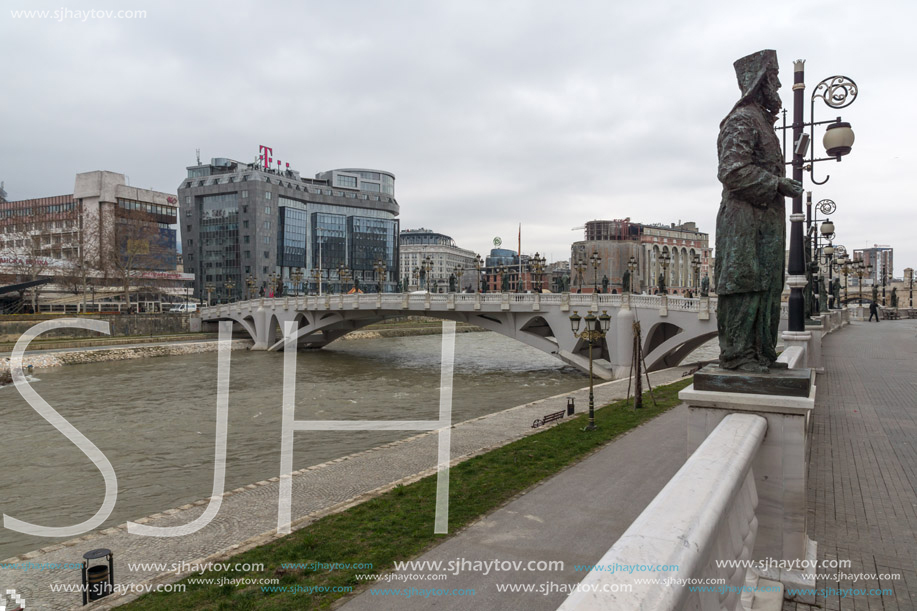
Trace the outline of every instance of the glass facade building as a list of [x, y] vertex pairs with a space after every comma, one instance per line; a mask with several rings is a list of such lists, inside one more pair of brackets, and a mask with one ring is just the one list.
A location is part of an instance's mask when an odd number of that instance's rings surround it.
[[257, 163], [244, 163], [226, 159], [213, 159], [210, 164], [189, 167], [187, 176], [178, 190], [185, 270], [199, 273], [194, 294], [206, 297], [205, 287], [212, 283], [214, 300], [239, 299], [263, 294], [319, 291], [314, 275], [321, 270], [323, 292], [341, 289], [339, 269], [346, 268], [364, 291], [376, 291], [375, 261], [384, 260], [387, 270], [383, 290], [390, 292], [399, 289], [399, 206], [394, 197], [394, 175], [380, 170], [333, 170], [317, 174], [314, 179], [300, 177], [299, 172], [268, 169]]
[[199, 200], [200, 222], [201, 228], [199, 242], [196, 246], [196, 258], [201, 264], [202, 286], [212, 285], [216, 291], [213, 295], [220, 299], [229, 298], [243, 282], [240, 267], [239, 236], [239, 214], [238, 197], [236, 193], [201, 196]]

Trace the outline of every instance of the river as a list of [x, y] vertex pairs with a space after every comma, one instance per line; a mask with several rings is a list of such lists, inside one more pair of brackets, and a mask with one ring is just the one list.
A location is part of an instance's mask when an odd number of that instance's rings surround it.
[[[212, 486], [216, 397], [216, 353], [69, 366], [36, 371], [32, 388], [106, 454], [118, 477], [118, 502], [104, 528], [208, 497]], [[296, 419], [343, 419], [437, 419], [438, 413], [441, 339], [439, 335], [338, 342], [322, 350], [298, 353]], [[104, 479], [87, 457], [34, 411], [11, 385], [0, 389], [0, 449], [0, 510], [6, 515], [45, 526], [73, 525], [94, 515], [104, 498]], [[456, 334], [453, 421], [458, 422], [582, 387], [588, 377], [543, 353], [496, 333]], [[235, 351], [232, 355], [227, 463], [225, 491], [279, 475], [283, 353]], [[356, 432], [300, 432], [295, 434], [294, 469], [299, 469], [415, 434], [397, 431], [360, 431]], [[0, 559], [58, 542], [0, 528]]]

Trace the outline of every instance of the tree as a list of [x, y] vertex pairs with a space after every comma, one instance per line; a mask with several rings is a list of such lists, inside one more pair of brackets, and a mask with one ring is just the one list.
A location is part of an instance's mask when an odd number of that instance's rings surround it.
[[169, 267], [169, 259], [174, 256], [155, 216], [141, 211], [132, 211], [128, 214], [118, 210], [117, 214], [103, 222], [99, 237], [100, 267], [106, 275], [112, 275], [122, 286], [124, 302], [129, 305], [131, 286], [136, 284], [151, 270], [165, 269]]
[[[7, 270], [6, 276], [14, 283], [28, 282], [37, 280], [41, 277], [51, 275], [53, 260], [43, 255], [42, 250], [42, 236], [38, 230], [26, 226], [16, 230], [3, 233], [0, 237], [0, 265]], [[27, 289], [30, 294], [32, 312], [38, 312], [38, 298], [45, 285], [37, 285]], [[20, 299], [25, 300], [25, 289], [20, 294]]]

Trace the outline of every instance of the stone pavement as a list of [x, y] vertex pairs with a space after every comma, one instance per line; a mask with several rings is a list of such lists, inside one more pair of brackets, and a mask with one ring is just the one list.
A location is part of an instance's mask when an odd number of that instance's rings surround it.
[[[687, 455], [687, 407], [682, 405], [616, 439], [596, 453], [546, 481], [415, 559], [420, 562], [456, 563], [457, 570], [431, 570], [429, 565], [394, 572], [388, 582], [373, 583], [373, 590], [400, 589], [401, 595], [374, 594], [368, 588], [343, 607], [341, 611], [435, 609], [499, 609], [503, 611], [554, 611], [566, 598], [570, 587], [580, 582], [588, 572], [575, 570], [576, 565], [595, 565], [686, 461]], [[519, 563], [520, 571], [508, 563], [501, 571], [461, 563], [494, 562]], [[564, 566], [541, 570], [531, 561], [562, 561]], [[500, 592], [501, 587], [508, 584], [518, 587], [532, 586], [532, 592]], [[452, 595], [425, 595], [412, 590], [450, 590]], [[445, 580], [435, 577], [445, 573]]]
[[[114, 552], [116, 584], [132, 584], [174, 581], [178, 576], [172, 571], [128, 569], [127, 563], [197, 563], [223, 560], [232, 555], [274, 539], [277, 519], [278, 477], [225, 493], [220, 512], [210, 524], [192, 535], [172, 538], [148, 538], [127, 534], [126, 524], [2, 561], [6, 563], [78, 563], [87, 550], [107, 547]], [[292, 511], [294, 530], [330, 513], [362, 501], [402, 483], [434, 473], [436, 469], [437, 437], [436, 433], [424, 433], [397, 442], [298, 471], [294, 474]], [[452, 462], [472, 456], [532, 433], [531, 424], [534, 419], [565, 407], [567, 395], [576, 397], [578, 413], [586, 409], [588, 392], [587, 388], [502, 411], [455, 425], [452, 431]], [[0, 570], [0, 591], [13, 588], [25, 598], [28, 609], [56, 610], [78, 607], [82, 601], [79, 593], [51, 593], [50, 584], [80, 584], [79, 569], [27, 570], [4, 568]], [[172, 526], [190, 523], [203, 512], [207, 499], [135, 521], [155, 526]], [[600, 405], [625, 396], [629, 382], [625, 379], [596, 386], [596, 401]], [[681, 367], [650, 374], [655, 386], [678, 380], [689, 368]], [[627, 471], [635, 468], [622, 457], [620, 461], [605, 471]], [[684, 427], [682, 422], [680, 438], [681, 449], [673, 454], [684, 460]], [[296, 444], [308, 443], [307, 433], [299, 433]], [[107, 603], [125, 602], [128, 598], [106, 599]], [[592, 501], [597, 508], [602, 502]], [[603, 528], [597, 520], [596, 529]]]
[[[786, 602], [783, 611], [836, 610], [917, 610], [917, 320], [854, 323], [826, 337], [823, 346], [825, 373], [819, 375], [808, 482], [808, 535], [818, 543], [818, 561], [851, 561], [851, 567], [840, 569], [818, 569], [822, 573], [899, 574], [901, 579], [817, 580], [816, 588], [848, 590], [846, 596], [838, 591], [816, 597], [816, 607]], [[893, 595], [850, 595], [852, 589], [892, 589]]]

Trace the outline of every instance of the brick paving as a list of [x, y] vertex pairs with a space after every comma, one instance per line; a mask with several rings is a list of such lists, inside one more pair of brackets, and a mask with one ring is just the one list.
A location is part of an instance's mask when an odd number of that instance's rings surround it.
[[785, 602], [783, 611], [838, 610], [917, 610], [917, 320], [856, 323], [826, 337], [823, 346], [825, 373], [818, 376], [814, 432], [808, 476], [808, 526], [810, 537], [818, 542], [818, 560], [851, 560], [849, 569], [818, 569], [822, 572], [900, 574], [901, 580], [886, 579], [817, 581], [817, 589], [892, 589], [893, 595], [818, 595], [815, 606]]
[[[219, 514], [210, 524], [194, 534], [171, 538], [151, 538], [129, 535], [123, 525], [2, 561], [6, 563], [78, 563], [84, 552], [98, 547], [114, 551], [116, 584], [163, 583], [177, 580], [173, 572], [128, 570], [127, 563], [200, 563], [204, 561], [221, 561], [232, 555], [274, 539], [277, 519], [278, 488], [277, 477], [225, 493]], [[401, 482], [436, 473], [437, 434], [426, 433], [403, 440], [299, 471], [294, 474], [292, 512], [294, 528], [301, 527], [330, 512], [364, 500]], [[566, 396], [575, 396], [578, 413], [588, 406], [588, 388], [516, 407], [455, 425], [452, 431], [452, 461], [472, 456], [535, 432], [530, 426], [534, 419], [566, 407]], [[79, 584], [79, 569], [32, 570], [0, 569], [0, 592], [12, 588], [24, 596], [28, 609], [52, 610], [78, 608], [81, 599], [78, 593], [51, 594], [50, 585], [54, 583]], [[206, 499], [135, 521], [153, 526], [172, 526], [190, 523], [203, 512]], [[596, 404], [602, 405], [625, 396], [629, 382], [625, 379], [596, 385]], [[681, 367], [650, 374], [654, 385], [678, 381], [689, 368]], [[106, 599], [106, 603], [125, 602], [129, 597]], [[308, 443], [300, 437], [296, 443]], [[663, 484], [669, 478], [659, 477]]]

